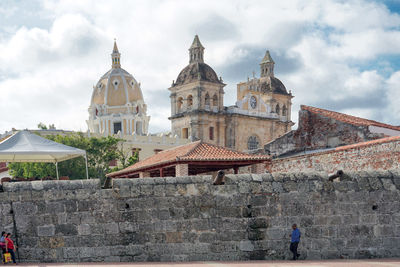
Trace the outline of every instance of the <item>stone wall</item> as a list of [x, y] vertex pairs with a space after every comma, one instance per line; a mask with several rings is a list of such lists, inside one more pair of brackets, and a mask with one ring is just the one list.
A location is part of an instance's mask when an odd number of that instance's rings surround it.
[[362, 142], [384, 137], [384, 134], [374, 133], [370, 133], [368, 126], [361, 126], [343, 122], [330, 117], [326, 117], [322, 115], [311, 112], [307, 110], [302, 106], [299, 112], [299, 124], [298, 129], [287, 133], [266, 144], [264, 148], [265, 153], [277, 156], [309, 150], [314, 150], [319, 149], [330, 148]]
[[400, 136], [395, 137], [390, 137], [361, 143], [352, 145], [339, 147], [333, 150], [303, 155], [280, 159], [274, 159], [267, 166], [268, 172], [304, 172], [316, 170], [317, 171], [331, 173], [341, 170], [346, 171], [370, 171], [396, 169], [400, 169]]
[[34, 262], [137, 261], [176, 261], [286, 259], [290, 258], [288, 237], [292, 223], [297, 223], [302, 233], [299, 250], [303, 259], [400, 257], [400, 172], [398, 171], [349, 173], [348, 180], [339, 182], [328, 182], [325, 174], [313, 173], [281, 174], [256, 174], [227, 175], [225, 185], [215, 186], [211, 185], [211, 176], [204, 176], [168, 178], [114, 179], [112, 189], [100, 189], [99, 180], [65, 181], [42, 181], [3, 184], [5, 192], [0, 193], [0, 227], [17, 234], [21, 261]]

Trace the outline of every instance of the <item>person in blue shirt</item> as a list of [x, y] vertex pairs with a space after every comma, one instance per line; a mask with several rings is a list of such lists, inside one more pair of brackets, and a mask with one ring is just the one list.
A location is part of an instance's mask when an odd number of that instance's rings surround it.
[[293, 224], [292, 227], [292, 232], [290, 235], [291, 239], [290, 250], [293, 254], [293, 260], [296, 260], [301, 255], [297, 253], [298, 243], [299, 245], [301, 234], [299, 229], [298, 229], [296, 224]]

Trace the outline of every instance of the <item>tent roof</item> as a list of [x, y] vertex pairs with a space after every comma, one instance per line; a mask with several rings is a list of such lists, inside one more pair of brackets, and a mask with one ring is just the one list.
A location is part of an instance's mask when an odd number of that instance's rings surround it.
[[5, 162], [59, 162], [81, 156], [83, 156], [87, 153], [83, 150], [58, 143], [39, 136], [28, 131], [24, 130], [16, 133], [0, 143], [0, 161]]

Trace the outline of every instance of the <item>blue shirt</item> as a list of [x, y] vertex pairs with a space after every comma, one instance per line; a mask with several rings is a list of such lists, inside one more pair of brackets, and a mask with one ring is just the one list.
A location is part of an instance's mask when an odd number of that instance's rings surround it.
[[292, 231], [291, 240], [292, 244], [294, 242], [300, 242], [300, 238], [301, 234], [299, 229], [297, 228]]

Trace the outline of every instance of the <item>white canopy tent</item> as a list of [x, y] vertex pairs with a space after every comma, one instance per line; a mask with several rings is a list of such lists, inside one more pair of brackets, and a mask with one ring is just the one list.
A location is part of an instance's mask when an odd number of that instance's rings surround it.
[[76, 148], [64, 145], [44, 138], [25, 130], [19, 131], [0, 143], [0, 162], [50, 162], [56, 164], [57, 179], [59, 179], [58, 168], [58, 162], [64, 161], [70, 159], [81, 156], [85, 157], [86, 167], [86, 177], [88, 180], [88, 169], [86, 151]]

